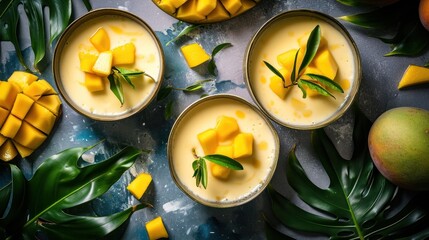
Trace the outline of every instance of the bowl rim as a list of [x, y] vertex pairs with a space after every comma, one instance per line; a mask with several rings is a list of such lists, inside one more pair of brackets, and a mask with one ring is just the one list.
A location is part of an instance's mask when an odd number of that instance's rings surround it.
[[[354, 40], [346, 28], [335, 18], [329, 15], [319, 11], [307, 9], [297, 9], [293, 10], [289, 10], [276, 15], [264, 23], [256, 32], [252, 37], [246, 49], [243, 64], [245, 82], [248, 91], [256, 105], [273, 121], [285, 127], [298, 130], [312, 130], [324, 127], [334, 122], [340, 118], [345, 114], [357, 97], [361, 82], [362, 76], [361, 58], [359, 50]], [[281, 20], [292, 17], [298, 17], [300, 16], [317, 18], [329, 24], [342, 34], [350, 45], [356, 67], [354, 76], [355, 78], [349, 94], [345, 98], [345, 99], [340, 105], [339, 109], [326, 119], [315, 124], [303, 125], [294, 124], [283, 121], [272, 114], [261, 104], [253, 90], [250, 78], [250, 72], [249, 68], [250, 62], [250, 57], [254, 46], [265, 31], [272, 25]]]
[[[167, 157], [169, 165], [170, 174], [177, 187], [184, 193], [194, 201], [206, 206], [218, 208], [226, 208], [239, 206], [249, 202], [261, 194], [268, 185], [273, 177], [277, 167], [280, 150], [280, 142], [278, 133], [270, 121], [261, 110], [250, 102], [243, 98], [232, 94], [222, 93], [220, 94], [216, 94], [204, 97], [195, 101], [185, 108], [177, 118], [170, 131], [167, 144]], [[273, 161], [271, 165], [271, 170], [267, 175], [265, 180], [258, 190], [251, 195], [235, 201], [221, 202], [209, 201], [199, 197], [190, 190], [183, 184], [181, 182], [174, 169], [172, 150], [172, 142], [178, 128], [189, 112], [190, 112], [196, 107], [211, 101], [220, 99], [225, 99], [235, 101], [249, 107], [262, 118], [270, 130], [274, 139], [274, 145], [275, 147], [273, 157]]]
[[[58, 90], [62, 97], [72, 109], [82, 115], [94, 120], [103, 121], [107, 121], [105, 122], [120, 120], [127, 118], [136, 114], [145, 109], [155, 98], [162, 85], [165, 68], [165, 61], [164, 52], [161, 44], [153, 29], [142, 19], [138, 16], [130, 12], [124, 10], [113, 8], [97, 8], [99, 9], [92, 10], [81, 16], [76, 19], [71, 23], [67, 27], [60, 36], [55, 47], [53, 56], [52, 67], [53, 77]], [[66, 92], [61, 80], [59, 58], [60, 60], [63, 49], [66, 44], [68, 37], [72, 35], [80, 26], [83, 23], [106, 15], [123, 17], [135, 22], [143, 27], [149, 34], [155, 43], [159, 57], [160, 65], [159, 74], [154, 88], [146, 101], [143, 102], [130, 110], [118, 115], [108, 115], [94, 114], [85, 110], [78, 106]]]

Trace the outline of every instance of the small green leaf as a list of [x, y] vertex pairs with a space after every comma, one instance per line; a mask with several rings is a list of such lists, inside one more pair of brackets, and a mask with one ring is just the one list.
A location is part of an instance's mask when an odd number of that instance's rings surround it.
[[116, 66], [117, 67], [112, 67], [115, 69], [119, 71], [122, 75], [127, 76], [131, 76], [129, 77], [135, 76], [139, 76], [145, 73], [143, 71], [130, 69]]
[[200, 90], [204, 87], [203, 86], [204, 83], [214, 81], [211, 79], [208, 79], [204, 80], [198, 81], [191, 85], [187, 87], [182, 89], [183, 88], [179, 88], [176, 90], [181, 90], [185, 92], [192, 92]]
[[[298, 74], [300, 74], [302, 70], [306, 68], [311, 62], [316, 54], [318, 50], [321, 38], [321, 32], [320, 27], [318, 24], [311, 32], [307, 42], [306, 51], [303, 59], [301, 64], [299, 68]], [[296, 59], [295, 57], [295, 61], [296, 63]], [[291, 78], [294, 79], [296, 78]]]
[[124, 97], [123, 92], [122, 85], [120, 80], [116, 74], [110, 74], [108, 77], [108, 78], [110, 85], [110, 89], [114, 94], [120, 102], [122, 107], [124, 101]]
[[157, 95], [157, 101], [161, 101], [167, 97], [168, 97], [168, 95], [172, 92], [173, 88], [172, 86], [165, 86], [167, 87], [162, 87], [159, 91]]
[[174, 38], [166, 43], [166, 47], [167, 46], [173, 42], [177, 41], [178, 39], [194, 30], [198, 28], [199, 27], [201, 26], [199, 25], [189, 25], [187, 26]]
[[299, 88], [302, 92], [303, 96], [301, 97], [305, 99], [307, 97], [307, 93], [306, 90], [302, 84], [302, 82], [300, 81], [298, 81], [297, 84]]
[[210, 161], [221, 166], [234, 170], [243, 170], [243, 166], [238, 162], [231, 158], [223, 155], [215, 154], [211, 154], [213, 155], [207, 155], [203, 157], [201, 157], [205, 160]]
[[285, 80], [282, 74], [273, 66], [269, 63], [265, 61], [263, 61], [264, 63], [270, 70], [271, 71], [280, 78], [281, 78], [284, 83], [285, 81]]
[[343, 89], [342, 88], [338, 83], [327, 77], [322, 75], [314, 74], [306, 74], [306, 76], [308, 76], [317, 81], [323, 85], [332, 89], [335, 91], [342, 93], [344, 93]]
[[215, 47], [212, 52], [211, 59], [208, 64], [208, 72], [213, 75], [215, 76], [217, 75], [216, 72], [217, 68], [215, 64], [215, 60], [214, 59], [216, 54], [225, 48], [226, 48], [234, 46], [230, 43], [224, 43]]
[[165, 120], [169, 120], [172, 116], [172, 110], [173, 102], [171, 99], [166, 105], [164, 113], [164, 116]]
[[121, 80], [127, 83], [131, 86], [132, 86], [133, 89], [135, 89], [135, 87], [133, 83], [130, 78], [125, 75], [122, 74], [114, 68], [112, 70], [114, 76], [119, 79], [120, 82]]
[[202, 157], [200, 160], [201, 170], [201, 182], [205, 190], [207, 187], [208, 181], [208, 177], [207, 166], [205, 161]]
[[7, 10], [11, 7], [13, 2], [15, 1], [13, 0], [1, 0], [0, 3], [0, 19], [1, 19]]
[[414, 27], [408, 30], [408, 34], [402, 39], [402, 41], [395, 45], [391, 52], [388, 53], [384, 56], [404, 55], [411, 56], [415, 56], [421, 53], [425, 49], [429, 46], [429, 31], [426, 30], [419, 21], [416, 21]]
[[316, 91], [324, 96], [329, 96], [335, 99], [335, 95], [334, 97], [329, 91], [328, 92], [325, 88], [318, 84], [311, 81], [306, 80], [302, 79], [300, 79], [299, 82], [300, 82], [302, 86], [306, 86], [311, 89]]
[[299, 71], [298, 74], [296, 72], [296, 67], [297, 59], [300, 49], [298, 49], [295, 55], [294, 60], [293, 68], [291, 74], [291, 78], [292, 84], [296, 84], [296, 75], [298, 75], [299, 75]]

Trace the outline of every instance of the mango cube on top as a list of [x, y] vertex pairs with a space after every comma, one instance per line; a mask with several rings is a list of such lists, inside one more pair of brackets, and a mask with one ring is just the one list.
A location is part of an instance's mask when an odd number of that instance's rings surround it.
[[253, 135], [250, 133], [239, 133], [234, 139], [233, 145], [234, 147], [234, 158], [238, 158], [249, 157], [253, 154]]
[[192, 68], [197, 66], [209, 60], [210, 58], [209, 54], [197, 43], [191, 43], [193, 44], [186, 45], [181, 47], [181, 51], [189, 67]]
[[280, 98], [284, 100], [286, 96], [290, 89], [290, 87], [286, 88], [284, 87], [291, 85], [290, 72], [286, 68], [282, 68], [278, 70], [281, 73], [285, 80], [285, 82], [283, 82], [283, 81], [279, 76], [275, 75], [270, 78], [269, 88]]
[[218, 120], [215, 128], [218, 134], [219, 140], [219, 142], [232, 140], [234, 136], [238, 134], [240, 130], [237, 122], [235, 118], [230, 117], [226, 116], [221, 116]]
[[113, 66], [130, 64], [134, 64], [135, 60], [135, 45], [131, 42], [122, 45], [114, 48], [112, 51], [113, 56], [112, 63]]
[[102, 27], [99, 27], [96, 32], [91, 36], [89, 40], [96, 49], [100, 52], [108, 51], [110, 48], [110, 39], [106, 30]]
[[[220, 179], [224, 179], [224, 180], [228, 178], [230, 174], [231, 170], [231, 169], [224, 167], [214, 163], [212, 163], [211, 166], [211, 172], [213, 176]], [[215, 154], [218, 154], [223, 155], [228, 157], [233, 158], [234, 153], [234, 149], [232, 145], [233, 144], [229, 145], [219, 145], [216, 149]]]
[[107, 77], [111, 72], [113, 56], [112, 51], [105, 51], [100, 53], [92, 69], [93, 72], [98, 75], [103, 77]]
[[92, 92], [103, 91], [104, 89], [104, 82], [102, 78], [102, 77], [99, 76], [94, 74], [89, 73], [85, 73], [85, 79], [84, 84], [88, 91]]
[[137, 199], [141, 199], [144, 194], [152, 181], [152, 176], [149, 174], [145, 173], [141, 173], [127, 186], [127, 190], [131, 192], [131, 194]]
[[207, 155], [215, 153], [218, 143], [218, 134], [216, 130], [214, 129], [209, 129], [205, 131], [198, 134], [197, 137], [201, 146], [202, 146], [204, 153]]
[[322, 72], [323, 75], [333, 80], [335, 79], [337, 73], [338, 67], [338, 66], [334, 58], [330, 52], [326, 47], [325, 49], [318, 50], [318, 52], [313, 60], [311, 64], [312, 65]]
[[94, 65], [97, 60], [99, 54], [97, 51], [93, 50], [94, 51], [83, 49], [82, 48], [79, 52], [80, 68], [80, 70], [85, 72], [92, 73], [93, 73], [92, 69]]

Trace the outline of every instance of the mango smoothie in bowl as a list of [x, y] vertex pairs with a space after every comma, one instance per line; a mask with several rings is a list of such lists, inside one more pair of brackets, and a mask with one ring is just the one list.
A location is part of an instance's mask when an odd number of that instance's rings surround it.
[[71, 23], [59, 39], [54, 53], [53, 68], [54, 78], [60, 93], [70, 106], [78, 112], [92, 119], [104, 121], [113, 121], [128, 117], [144, 109], [155, 97], [161, 85], [164, 69], [164, 61], [162, 48], [153, 30], [140, 18], [128, 12], [117, 9], [97, 9], [90, 12]]
[[263, 191], [270, 181], [276, 168], [279, 151], [279, 140], [276, 132], [269, 121], [260, 110], [243, 99], [233, 95], [221, 94], [203, 98], [190, 105], [178, 118], [174, 124], [169, 137], [167, 150], [171, 175], [177, 186], [192, 199], [207, 206], [222, 208], [237, 206], [245, 203], [255, 198]]
[[271, 119], [284, 126], [304, 130], [320, 128], [326, 126], [339, 118], [345, 113], [352, 103], [360, 86], [361, 74], [360, 55], [353, 40], [345, 28], [335, 19], [325, 14], [309, 10], [293, 10], [278, 15], [271, 19], [261, 27], [250, 42], [245, 59], [245, 73], [247, 86], [254, 100]]

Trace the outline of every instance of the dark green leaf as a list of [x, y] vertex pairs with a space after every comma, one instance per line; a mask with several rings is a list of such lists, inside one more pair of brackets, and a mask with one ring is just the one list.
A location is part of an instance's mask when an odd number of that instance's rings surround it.
[[307, 94], [306, 90], [302, 84], [302, 81], [298, 81], [297, 84], [300, 89], [301, 90], [303, 94], [302, 98], [304, 98], [305, 99], [307, 95]]
[[264, 63], [270, 70], [271, 71], [280, 78], [281, 78], [284, 83], [285, 83], [285, 80], [282, 74], [273, 66], [269, 63], [265, 61], [263, 61]]
[[387, 1], [369, 0], [338, 0], [336, 1], [345, 5], [352, 6], [357, 6], [361, 7], [366, 6], [380, 6], [392, 4], [388, 1]]
[[14, 0], [1, 0], [0, 3], [0, 19], [1, 19], [7, 10], [11, 7]]
[[[296, 82], [296, 76], [300, 74], [298, 73], [300, 72], [296, 73], [296, 69], [297, 59], [300, 49], [298, 49], [295, 55], [294, 60], [293, 66], [292, 69], [293, 67], [291, 74], [291, 78], [292, 84], [296, 84], [297, 80]], [[285, 81], [286, 80], [282, 79], [284, 84], [285, 86]]]
[[208, 180], [207, 165], [204, 159], [202, 158], [200, 159], [200, 163], [201, 169], [200, 167], [201, 175], [201, 182], [205, 190], [207, 188]]
[[69, 24], [72, 13], [72, 2], [70, 1], [65, 1], [47, 0], [46, 3], [47, 4], [49, 8], [50, 24], [50, 44], [52, 44], [55, 39], [59, 36], [68, 25]]
[[217, 75], [216, 72], [217, 68], [214, 59], [216, 54], [225, 48], [231, 47], [234, 46], [230, 43], [224, 43], [215, 47], [212, 52], [211, 59], [208, 64], [208, 72], [213, 75], [215, 76]]
[[166, 47], [167, 46], [171, 43], [176, 41], [183, 36], [189, 33], [195, 29], [201, 26], [199, 25], [189, 25], [187, 26], [174, 38], [168, 42], [166, 43]]
[[387, 53], [385, 56], [403, 55], [414, 56], [420, 54], [423, 50], [427, 48], [429, 44], [429, 32], [421, 25], [420, 21], [416, 21], [414, 27], [408, 30], [408, 34], [402, 39], [402, 41], [397, 44], [395, 44], [391, 52]]
[[328, 87], [335, 91], [342, 93], [344, 93], [344, 92], [341, 86], [336, 82], [325, 76], [316, 74], [306, 74], [306, 76], [308, 76], [313, 79], [317, 81], [324, 86]]
[[300, 79], [299, 81], [301, 86], [305, 86], [308, 87], [308, 88], [316, 91], [324, 96], [329, 96], [335, 99], [335, 95], [334, 97], [329, 91], [328, 92], [325, 88], [318, 84], [313, 82], [313, 81], [306, 80], [304, 79]]
[[[301, 64], [299, 68], [298, 75], [300, 74], [302, 70], [306, 68], [311, 62], [316, 54], [318, 50], [321, 38], [321, 32], [320, 27], [318, 24], [311, 32], [307, 42], [306, 51], [303, 59]], [[295, 62], [296, 64], [296, 59]], [[291, 78], [294, 79], [296, 78]]]
[[90, 0], [82, 0], [87, 10], [87, 11], [91, 11], [92, 9], [92, 7], [89, 1]]
[[164, 116], [165, 120], [169, 120], [172, 116], [173, 102], [171, 99], [166, 105], [164, 113]]
[[213, 155], [207, 155], [202, 158], [205, 160], [210, 161], [221, 166], [234, 170], [243, 170], [243, 166], [238, 162], [231, 158], [223, 155], [215, 154], [211, 154]]
[[204, 87], [203, 86], [204, 83], [214, 81], [211, 79], [207, 79], [205, 80], [197, 81], [197, 82], [183, 89], [177, 89], [179, 90], [183, 90], [185, 92], [192, 92], [200, 90]]
[[122, 107], [124, 102], [124, 98], [122, 86], [120, 77], [119, 79], [117, 75], [118, 74], [110, 74], [108, 77], [108, 78], [110, 85], [110, 89], [114, 94], [120, 102]]
[[135, 89], [135, 87], [133, 83], [130, 78], [125, 75], [121, 74], [120, 72], [115, 69], [112, 69], [112, 74], [115, 76], [113, 77], [119, 79], [119, 82], [123, 81], [127, 83], [134, 89]]
[[140, 75], [144, 74], [144, 72], [139, 70], [135, 70], [121, 67], [116, 66], [114, 67], [113, 68], [119, 71], [122, 75], [131, 77], [136, 76], [140, 76]]
[[157, 95], [157, 101], [162, 101], [164, 99], [172, 92], [173, 88], [172, 86], [165, 86], [167, 87], [162, 87], [159, 91]]
[[[194, 160], [196, 161], [193, 161], [192, 166], [194, 171], [198, 169], [199, 165], [198, 160]], [[195, 175], [194, 173], [194, 175], [193, 178]]]
[[34, 53], [34, 67], [38, 70], [37, 64], [44, 58], [45, 54], [45, 49], [46, 45], [45, 38], [45, 29], [43, 17], [43, 10], [42, 3], [39, 1], [27, 0], [23, 0], [24, 5], [24, 9], [29, 19], [31, 19], [29, 22], [29, 26], [31, 45], [32, 49]]

